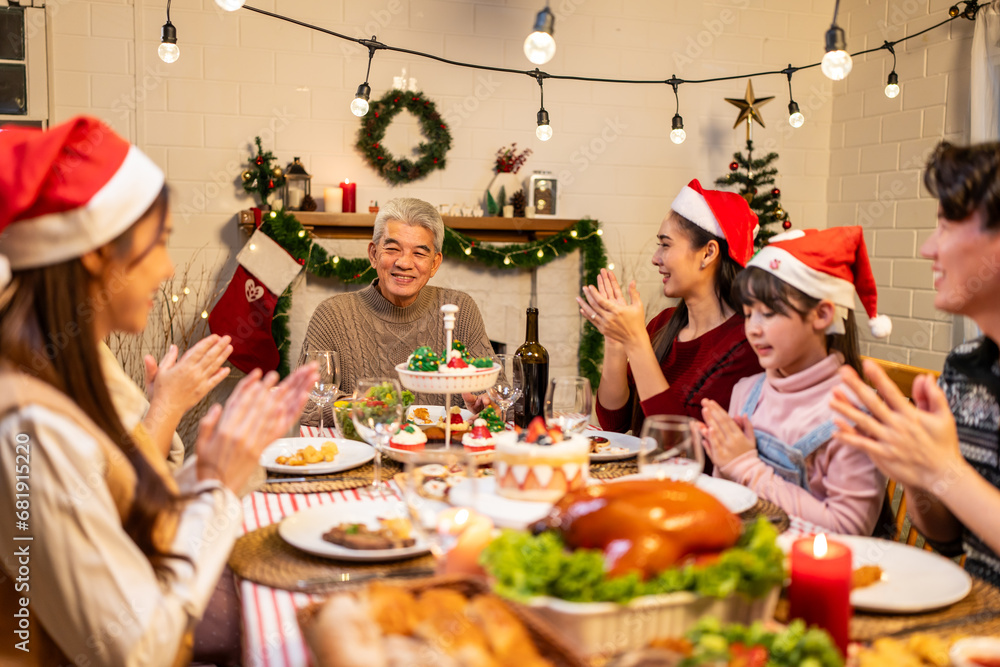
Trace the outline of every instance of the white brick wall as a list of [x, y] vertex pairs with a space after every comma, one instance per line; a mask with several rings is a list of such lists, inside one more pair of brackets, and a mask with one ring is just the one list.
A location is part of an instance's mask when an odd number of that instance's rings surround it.
[[[515, 141], [534, 150], [523, 174], [546, 168], [562, 177], [561, 214], [571, 218], [591, 216], [605, 223], [610, 256], [622, 278], [637, 278], [650, 314], [667, 305], [650, 270], [651, 238], [677, 190], [693, 176], [708, 184], [725, 173], [733, 151], [743, 149], [744, 131], [731, 129], [737, 113], [723, 98], [743, 96], [745, 81], [681, 86], [680, 103], [689, 141], [676, 147], [667, 138], [675, 101], [668, 87], [548, 81], [544, 89], [556, 136], [544, 145], [533, 137], [539, 87], [526, 76], [472, 72], [401, 54], [377, 53], [371, 70], [372, 95], [379, 97], [404, 66], [449, 120], [454, 140], [448, 167], [417, 183], [393, 188], [376, 177], [353, 150], [358, 124], [347, 108], [368, 62], [363, 48], [244, 11], [231, 14], [216, 10], [213, 0], [176, 0], [171, 9], [182, 57], [170, 66], [156, 59], [164, 3], [75, 0], [52, 7], [52, 118], [57, 121], [82, 111], [105, 117], [169, 171], [178, 231], [171, 244], [176, 260], [228, 272], [243, 238], [235, 229], [235, 210], [251, 204], [236, 182], [256, 133], [285, 162], [298, 154], [313, 174], [315, 192], [348, 176], [359, 183], [358, 205], [404, 194], [438, 203], [476, 202], [490, 179], [490, 163], [497, 148]], [[959, 139], [967, 116], [967, 76], [962, 71], [971, 25], [921, 36], [920, 44], [898, 51], [902, 96], [889, 102], [881, 95], [887, 68], [883, 54], [859, 60], [846, 83], [833, 86], [816, 68], [795, 74], [792, 90], [808, 121], [796, 131], [786, 124], [787, 84], [782, 75], [754, 79], [755, 94], [777, 98], [762, 109], [767, 128], [754, 128], [757, 151], [776, 150], [783, 205], [797, 226], [869, 223], [876, 269], [889, 311], [928, 329], [921, 347], [865, 343], [867, 353], [885, 350], [907, 361], [939, 359], [947, 334], [932, 311], [929, 280], [921, 280], [922, 262], [905, 253], [933, 223], [933, 207], [917, 186], [923, 155], [944, 134]], [[547, 72], [631, 78], [715, 77], [808, 63], [820, 56], [831, 3], [791, 0], [692, 2], [677, 0], [568, 0], [554, 4], [558, 50]], [[524, 0], [265, 0], [256, 4], [357, 37], [377, 36], [388, 43], [482, 63], [529, 69], [520, 47], [541, 2]], [[531, 277], [447, 262], [434, 283], [461, 286], [479, 301], [491, 336], [514, 345], [521, 340]], [[579, 323], [570, 295], [576, 291], [578, 260], [571, 256], [538, 272], [542, 340], [553, 352], [553, 373], [571, 373]], [[858, 49], [903, 35], [911, 20], [926, 28], [945, 9], [935, 0], [933, 17], [923, 7], [900, 23], [894, 16], [915, 3], [848, 0], [841, 10], [851, 49]], [[315, 302], [343, 286], [310, 279], [298, 287], [291, 331], [296, 349]], [[344, 257], [362, 254], [363, 242], [337, 242]]]
[[[843, 94], [844, 84], [835, 84], [832, 138], [843, 132], [845, 146], [860, 147], [860, 157], [847, 149], [831, 151], [830, 174], [831, 224], [863, 224], [879, 289], [880, 310], [893, 318], [894, 332], [887, 341], [877, 341], [863, 334], [862, 353], [939, 370], [952, 343], [952, 317], [934, 309], [929, 260], [919, 259], [919, 245], [936, 224], [936, 202], [922, 186], [922, 169], [931, 150], [943, 139], [960, 142], [966, 139], [969, 87], [967, 74], [972, 23], [960, 19], [945, 28], [932, 31], [896, 47], [901, 95], [890, 101], [882, 92], [892, 65], [892, 56], [885, 51], [856, 59], [854, 70], [846, 81], [849, 94]], [[849, 27], [847, 37], [850, 50], [869, 48], [924, 29], [946, 18], [949, 3], [904, 1], [848, 0], [841, 5], [842, 25]], [[878, 174], [877, 191], [853, 186], [867, 183], [860, 178], [871, 174]], [[857, 206], [857, 213], [851, 216], [850, 205]]]

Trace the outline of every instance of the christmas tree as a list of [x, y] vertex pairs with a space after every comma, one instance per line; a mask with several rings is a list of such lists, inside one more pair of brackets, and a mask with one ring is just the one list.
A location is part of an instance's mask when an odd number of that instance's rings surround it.
[[757, 98], [753, 92], [752, 81], [748, 80], [744, 98], [724, 98], [741, 111], [732, 129], [746, 125], [746, 156], [741, 152], [734, 153], [734, 161], [729, 164], [730, 173], [716, 180], [716, 186], [739, 186], [739, 192], [747, 201], [752, 211], [758, 216], [759, 228], [754, 245], [758, 250], [765, 245], [771, 237], [780, 232], [773, 226], [779, 222], [785, 231], [792, 226], [780, 202], [780, 190], [773, 186], [777, 170], [770, 165], [779, 157], [773, 151], [762, 158], [753, 159], [753, 122], [766, 127], [759, 108], [774, 99], [773, 96]]
[[738, 185], [740, 194], [747, 200], [752, 211], [757, 214], [760, 227], [754, 245], [758, 250], [765, 245], [771, 237], [780, 232], [777, 228], [778, 223], [785, 230], [791, 229], [791, 223], [780, 202], [780, 189], [773, 187], [777, 170], [771, 165], [778, 157], [777, 153], [772, 152], [760, 158], [753, 158], [753, 141], [747, 140], [746, 155], [742, 152], [735, 153], [733, 162], [729, 165], [730, 173], [717, 179], [715, 185], [724, 187]]
[[284, 173], [281, 167], [276, 165], [272, 167], [271, 163], [276, 159], [271, 151], [263, 151], [261, 139], [259, 136], [254, 139], [257, 147], [257, 155], [248, 159], [249, 167], [242, 172], [241, 177], [243, 187], [246, 192], [259, 194], [261, 201], [261, 206], [265, 208], [268, 206], [268, 199], [272, 191], [282, 186], [285, 182]]

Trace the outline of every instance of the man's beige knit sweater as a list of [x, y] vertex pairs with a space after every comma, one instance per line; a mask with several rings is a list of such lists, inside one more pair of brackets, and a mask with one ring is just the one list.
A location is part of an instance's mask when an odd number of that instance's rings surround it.
[[[440, 306], [450, 303], [459, 306], [453, 338], [464, 343], [475, 357], [492, 356], [492, 349], [478, 307], [470, 296], [460, 291], [430, 286], [424, 286], [413, 305], [403, 308], [393, 305], [380, 293], [377, 280], [362, 290], [332, 297], [322, 302], [311, 317], [303, 345], [312, 349], [334, 350], [339, 353], [341, 372], [341, 392], [352, 394], [357, 380], [368, 377], [383, 376], [399, 379], [394, 367], [405, 360], [418, 346], [427, 345], [440, 352], [445, 348], [445, 337]], [[416, 394], [416, 404], [443, 405], [444, 395]], [[310, 402], [302, 418], [303, 423], [318, 425], [318, 413], [314, 404]], [[324, 426], [332, 426], [332, 411], [328, 407], [324, 417]]]

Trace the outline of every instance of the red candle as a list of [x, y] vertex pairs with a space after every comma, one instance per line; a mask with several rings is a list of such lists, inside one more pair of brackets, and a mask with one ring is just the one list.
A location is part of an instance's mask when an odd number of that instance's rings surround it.
[[814, 625], [827, 630], [845, 657], [849, 640], [849, 622], [851, 617], [850, 590], [852, 563], [850, 548], [840, 543], [826, 540], [825, 535], [821, 534], [814, 538], [798, 539], [793, 545], [791, 555], [791, 580], [789, 590], [789, 617], [802, 619], [810, 626]]
[[343, 192], [343, 198], [342, 211], [345, 213], [352, 213], [356, 212], [356, 191], [357, 187], [356, 183], [351, 183], [346, 177], [344, 182], [340, 183], [339, 185]]

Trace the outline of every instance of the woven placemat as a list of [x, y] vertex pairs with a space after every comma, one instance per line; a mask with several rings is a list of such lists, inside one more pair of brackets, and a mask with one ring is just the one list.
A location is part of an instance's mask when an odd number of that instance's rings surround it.
[[[965, 598], [943, 609], [917, 614], [893, 615], [856, 612], [850, 624], [850, 639], [858, 641], [870, 641], [887, 634], [901, 634], [910, 629], [916, 632], [925, 632], [947, 636], [959, 634], [968, 635], [1000, 635], [1000, 594], [1000, 590], [978, 579], [974, 579], [972, 589]], [[947, 624], [937, 628], [927, 626], [938, 623]], [[961, 621], [955, 625], [950, 621]], [[918, 587], [920, 582], [914, 582]]]
[[[368, 564], [330, 559], [313, 556], [294, 548], [283, 540], [278, 533], [278, 524], [272, 524], [246, 534], [237, 540], [229, 559], [229, 565], [237, 576], [261, 584], [280, 589], [313, 593], [323, 593], [374, 575], [391, 575], [418, 568], [434, 568], [435, 560], [429, 554], [398, 561]], [[321, 584], [318, 579], [333, 579]]]
[[590, 477], [597, 479], [615, 479], [621, 477], [638, 473], [638, 465], [637, 460], [634, 456], [633, 458], [619, 461], [613, 461], [596, 463], [592, 463], [590, 467]]
[[757, 503], [752, 507], [738, 515], [745, 522], [751, 521], [759, 517], [763, 517], [769, 520], [775, 527], [778, 533], [782, 533], [790, 527], [790, 519], [787, 513], [779, 506], [769, 501], [762, 499], [758, 499]]
[[[346, 490], [363, 487], [372, 483], [374, 472], [374, 463], [368, 463], [363, 466], [336, 474], [308, 476], [308, 480], [303, 482], [290, 482], [286, 483], [274, 482], [261, 485], [257, 490], [262, 492], [273, 493], [314, 493]], [[401, 464], [384, 456], [382, 466], [382, 479], [387, 480], [403, 469]], [[271, 472], [268, 476], [268, 480], [278, 480], [282, 478], [291, 478], [302, 477], [293, 474], [287, 475]]]

